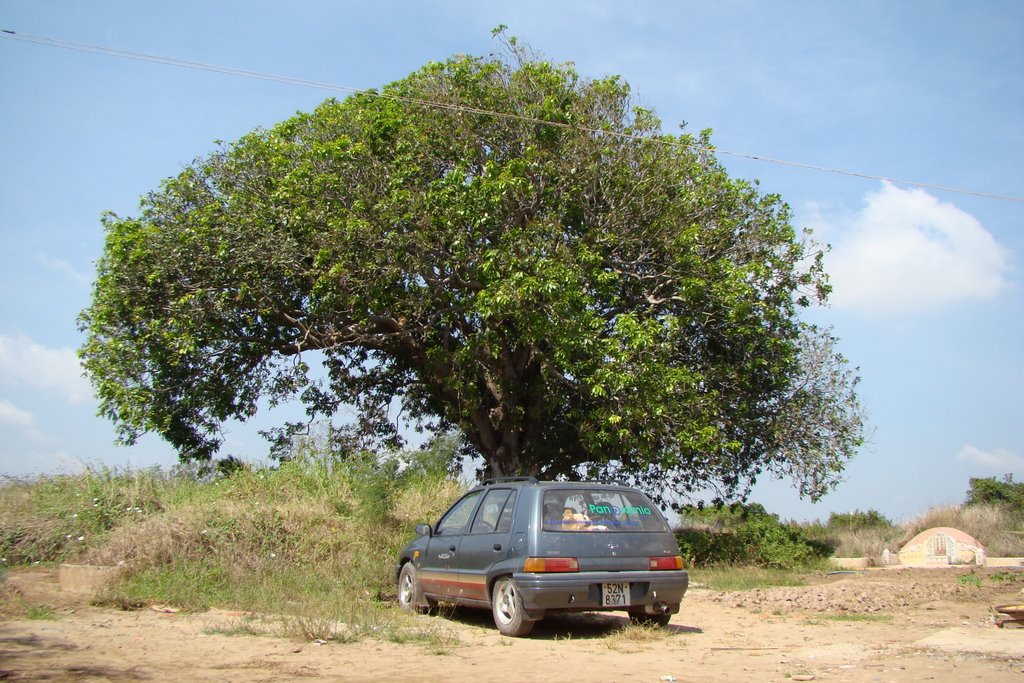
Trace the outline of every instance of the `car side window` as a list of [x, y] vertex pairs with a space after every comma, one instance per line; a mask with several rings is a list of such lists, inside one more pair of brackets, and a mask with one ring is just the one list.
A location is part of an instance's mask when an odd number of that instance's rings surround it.
[[499, 530], [499, 521], [512, 493], [511, 489], [491, 489], [487, 493], [478, 511], [470, 533], [494, 533]]
[[463, 532], [466, 527], [480, 494], [479, 490], [469, 494], [458, 501], [442, 518], [438, 523], [435, 532], [436, 535], [455, 535]]
[[516, 498], [516, 492], [512, 491], [505, 504], [498, 521], [496, 529], [496, 533], [507, 533], [511, 530], [512, 516]]

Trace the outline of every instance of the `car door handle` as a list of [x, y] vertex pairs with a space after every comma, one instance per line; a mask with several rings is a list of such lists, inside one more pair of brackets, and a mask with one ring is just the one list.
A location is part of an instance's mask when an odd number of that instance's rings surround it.
[[499, 543], [494, 543], [492, 547], [494, 551], [501, 551], [503, 546]]
[[441, 559], [448, 559], [451, 557], [452, 553], [439, 553], [438, 558]]

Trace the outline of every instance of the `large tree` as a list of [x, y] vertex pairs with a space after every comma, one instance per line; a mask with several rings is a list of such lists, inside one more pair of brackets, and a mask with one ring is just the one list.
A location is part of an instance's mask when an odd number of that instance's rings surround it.
[[[828, 294], [819, 250], [791, 225], [789, 211], [777, 196], [760, 194], [754, 184], [730, 178], [715, 158], [708, 134], [665, 136], [652, 112], [632, 105], [628, 86], [616, 77], [585, 80], [570, 67], [530, 58], [512, 42], [506, 57], [457, 57], [424, 68], [378, 92], [353, 94], [216, 149], [143, 198], [138, 217], [105, 216], [106, 242], [90, 307], [81, 314], [84, 364], [123, 442], [154, 431], [175, 446], [182, 459], [208, 459], [218, 451], [224, 421], [251, 418], [262, 401], [302, 400], [311, 421], [353, 406], [363, 434], [386, 440], [398, 436], [395, 412], [430, 429], [458, 429], [492, 475], [532, 474], [547, 477], [615, 476], [632, 480], [664, 499], [711, 487], [728, 496], [742, 494], [762, 471], [792, 477], [801, 493], [815, 498], [832, 488], [863, 437], [854, 378], [828, 332], [800, 321], [799, 311]], [[327, 370], [310, 372], [311, 358]]]

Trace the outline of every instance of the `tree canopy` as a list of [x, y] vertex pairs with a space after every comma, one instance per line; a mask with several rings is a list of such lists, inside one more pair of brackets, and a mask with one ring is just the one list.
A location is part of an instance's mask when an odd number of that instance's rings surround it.
[[[512, 41], [505, 56], [459, 56], [427, 66], [379, 91], [359, 93], [220, 146], [143, 198], [138, 217], [105, 216], [106, 241], [91, 304], [79, 317], [86, 339], [79, 355], [122, 442], [153, 431], [175, 446], [182, 459], [209, 459], [220, 449], [224, 421], [253, 418], [262, 402], [302, 401], [310, 420], [330, 417], [346, 406], [354, 408], [360, 435], [380, 443], [397, 443], [400, 417], [432, 431], [457, 428], [490, 475], [601, 476], [632, 480], [663, 501], [711, 487], [725, 496], [742, 495], [761, 472], [791, 477], [802, 494], [817, 498], [832, 487], [862, 439], [863, 421], [853, 376], [829, 332], [801, 321], [800, 310], [828, 296], [820, 249], [792, 227], [787, 205], [748, 182], [731, 178], [715, 158], [708, 133], [665, 135], [652, 111], [633, 106], [628, 85], [616, 77], [587, 80], [570, 67], [531, 58]], [[300, 425], [284, 425], [281, 442]]]
[[1015, 482], [1012, 474], [1007, 474], [1001, 480], [994, 477], [984, 478], [970, 478], [965, 505], [991, 505], [1000, 506], [1018, 514], [1024, 514], [1024, 482]]

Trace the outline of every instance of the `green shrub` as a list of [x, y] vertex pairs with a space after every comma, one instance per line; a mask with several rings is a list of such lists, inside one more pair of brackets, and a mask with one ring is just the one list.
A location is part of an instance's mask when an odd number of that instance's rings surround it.
[[770, 514], [759, 504], [686, 508], [680, 515], [684, 525], [676, 531], [677, 542], [689, 566], [746, 565], [768, 568], [792, 569], [805, 566], [828, 556], [832, 549], [806, 537], [800, 529], [781, 523], [776, 515]]
[[994, 505], [1004, 507], [1011, 513], [1024, 515], [1024, 482], [1014, 482], [1012, 474], [1007, 474], [1001, 481], [995, 478], [970, 478], [969, 483], [969, 489], [965, 505]]
[[876, 510], [871, 509], [865, 512], [857, 510], [847, 513], [831, 513], [828, 520], [827, 527], [832, 530], [842, 530], [851, 531], [865, 529], [889, 529], [894, 526], [892, 521]]

